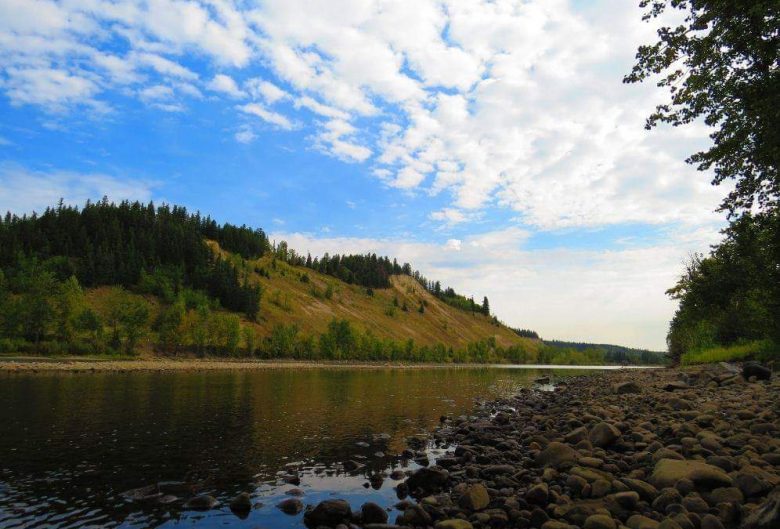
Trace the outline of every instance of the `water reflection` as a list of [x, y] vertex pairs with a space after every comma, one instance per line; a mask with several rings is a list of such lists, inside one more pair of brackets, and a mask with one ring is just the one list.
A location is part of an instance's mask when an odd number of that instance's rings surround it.
[[[395, 456], [405, 448], [405, 437], [432, 429], [441, 415], [469, 413], [475, 398], [489, 398], [514, 392], [520, 385], [530, 385], [540, 372], [479, 368], [471, 369], [352, 369], [267, 370], [208, 372], [0, 375], [0, 527], [166, 527], [181, 524], [198, 527], [235, 526], [300, 527], [302, 516], [288, 517], [274, 507], [293, 486], [280, 480], [282, 474], [299, 471], [304, 503], [314, 503], [333, 494], [349, 499], [357, 506], [370, 499], [388, 507], [396, 500], [388, 470], [414, 465]], [[123, 491], [162, 481], [180, 481], [197, 485], [199, 491], [212, 494], [223, 502], [221, 509], [205, 513], [182, 512], [181, 503], [132, 502], [122, 495]], [[244, 521], [227, 508], [229, 498], [241, 491], [250, 491], [257, 506]], [[347, 475], [340, 463], [350, 460], [366, 465], [364, 469]], [[383, 472], [386, 477], [377, 491], [368, 484], [368, 477]]]

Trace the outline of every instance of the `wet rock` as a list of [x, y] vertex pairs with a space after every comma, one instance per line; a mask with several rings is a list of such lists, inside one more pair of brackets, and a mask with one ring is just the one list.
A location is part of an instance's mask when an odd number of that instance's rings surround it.
[[576, 461], [578, 454], [576, 450], [565, 444], [558, 442], [550, 442], [545, 449], [538, 454], [535, 459], [536, 465], [541, 467], [550, 466], [557, 468], [561, 468], [571, 466]]
[[488, 491], [486, 487], [480, 483], [478, 483], [468, 487], [461, 496], [458, 502], [461, 507], [470, 511], [478, 511], [483, 509], [488, 506], [490, 499]]
[[190, 510], [206, 511], [214, 508], [219, 505], [219, 501], [212, 496], [208, 495], [200, 495], [192, 498], [185, 503], [184, 508]]
[[362, 524], [382, 524], [386, 523], [388, 519], [388, 515], [387, 511], [377, 504], [372, 502], [366, 502], [361, 507]]
[[290, 515], [296, 515], [302, 511], [304, 507], [303, 503], [299, 499], [295, 498], [292, 498], [281, 501], [276, 507], [284, 513]]
[[247, 513], [251, 511], [252, 507], [252, 503], [250, 495], [246, 492], [242, 492], [232, 499], [228, 507], [235, 513]]
[[315, 508], [304, 513], [304, 523], [309, 527], [316, 527], [321, 526], [334, 527], [341, 523], [349, 524], [352, 514], [350, 505], [346, 500], [340, 499], [333, 499], [331, 500], [325, 500], [319, 503]]
[[591, 443], [595, 446], [603, 448], [610, 446], [616, 442], [621, 436], [621, 432], [613, 425], [606, 422], [600, 422], [591, 429], [588, 436]]
[[686, 460], [661, 459], [656, 464], [653, 472], [649, 479], [650, 483], [659, 488], [674, 486], [679, 479], [690, 479], [698, 489], [712, 489], [720, 487], [727, 487], [732, 485], [732, 479], [720, 469], [700, 461]]
[[343, 468], [348, 472], [354, 472], [364, 469], [365, 465], [356, 461], [352, 460], [348, 460], [343, 463]]
[[134, 501], [145, 501], [159, 498], [161, 494], [156, 485], [147, 485], [149, 486], [140, 487], [123, 492], [121, 495], [127, 499]]
[[398, 469], [391, 472], [389, 478], [390, 476], [390, 479], [398, 481], [403, 479], [407, 476], [403, 470]]
[[303, 496], [305, 495], [305, 491], [299, 488], [293, 488], [286, 491], [285, 492], [286, 495], [297, 497]]
[[429, 468], [422, 468], [413, 473], [405, 482], [410, 492], [421, 491], [422, 495], [426, 495], [437, 492], [446, 486], [449, 474], [446, 470], [434, 466]]

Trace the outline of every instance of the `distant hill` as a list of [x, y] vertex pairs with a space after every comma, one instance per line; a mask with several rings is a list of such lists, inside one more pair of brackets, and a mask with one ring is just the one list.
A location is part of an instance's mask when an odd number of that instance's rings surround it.
[[601, 350], [604, 354], [605, 362], [611, 364], [665, 364], [668, 360], [665, 352], [634, 348], [610, 344], [597, 344], [581, 342], [572, 342], [557, 340], [543, 340], [546, 345], [561, 349], [571, 349], [579, 351], [594, 350]]

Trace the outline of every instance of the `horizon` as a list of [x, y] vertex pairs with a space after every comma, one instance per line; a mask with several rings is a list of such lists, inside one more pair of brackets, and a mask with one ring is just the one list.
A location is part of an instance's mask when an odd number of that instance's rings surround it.
[[270, 2], [255, 7], [225, 3], [217, 7], [161, 0], [156, 11], [127, 1], [99, 10], [83, 2], [11, 2], [0, 5], [0, 52], [4, 58], [0, 83], [0, 208], [20, 215], [55, 205], [58, 199], [81, 207], [87, 198], [178, 204], [223, 222], [262, 228], [272, 240], [284, 240], [301, 253], [375, 253], [406, 261], [425, 275], [476, 299], [487, 296], [494, 314], [511, 327], [531, 329], [550, 339], [666, 350], [665, 336], [677, 303], [664, 295], [683, 271], [683, 261], [691, 252], [706, 252], [726, 223], [715, 210], [728, 189], [710, 186], [710, 176], [684, 163], [687, 155], [709, 142], [704, 124], [644, 131], [644, 121], [665, 94], [653, 85], [623, 85], [638, 46], [655, 40], [634, 3], [529, 2], [513, 9], [501, 3], [460, 5], [344, 2], [340, 9]]

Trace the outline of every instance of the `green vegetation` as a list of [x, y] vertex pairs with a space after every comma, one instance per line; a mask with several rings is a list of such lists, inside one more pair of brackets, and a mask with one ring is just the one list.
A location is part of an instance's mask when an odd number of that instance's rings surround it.
[[644, 20], [655, 21], [666, 11], [679, 11], [685, 15], [684, 21], [675, 27], [658, 27], [659, 42], [638, 48], [637, 65], [624, 81], [639, 82], [653, 76], [661, 76], [658, 85], [670, 89], [670, 101], [660, 105], [647, 121], [647, 129], [664, 122], [677, 127], [700, 119], [713, 128], [711, 148], [689, 156], [687, 161], [703, 171], [713, 170], [715, 186], [732, 179], [734, 184], [719, 209], [727, 213], [730, 224], [723, 232], [725, 238], [706, 256], [694, 254], [681, 278], [667, 293], [680, 303], [671, 323], [668, 336], [669, 352], [673, 360], [688, 363], [757, 357], [776, 358], [780, 347], [780, 174], [780, 54], [780, 10], [775, 0], [736, 2], [677, 0], [642, 0], [641, 6], [648, 9]]
[[561, 350], [584, 353], [586, 357], [596, 359], [596, 363], [604, 363], [614, 365], [660, 365], [665, 364], [667, 360], [665, 352], [653, 351], [608, 344], [596, 344], [576, 342], [568, 342], [556, 340], [544, 340], [545, 344], [554, 348]]
[[776, 353], [776, 345], [770, 340], [757, 340], [755, 341], [735, 344], [730, 346], [713, 347], [704, 349], [688, 351], [682, 354], [680, 360], [680, 364], [687, 365], [727, 361], [741, 361], [750, 359], [767, 360], [771, 359]]

